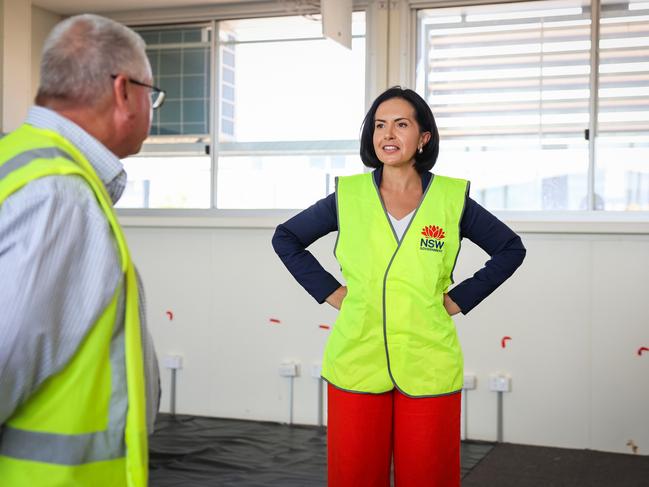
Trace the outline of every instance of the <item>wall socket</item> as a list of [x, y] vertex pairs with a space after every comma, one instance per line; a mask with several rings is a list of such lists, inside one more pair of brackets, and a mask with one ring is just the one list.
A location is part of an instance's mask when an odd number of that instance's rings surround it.
[[311, 366], [311, 377], [318, 379], [320, 379], [321, 378], [322, 368], [320, 363], [313, 363]]
[[497, 392], [511, 392], [512, 386], [512, 380], [510, 376], [503, 374], [492, 374], [489, 378], [489, 390]]
[[477, 388], [477, 378], [475, 374], [471, 373], [465, 373], [464, 376], [463, 389], [466, 390], [473, 390]]
[[282, 377], [294, 377], [298, 376], [299, 372], [299, 364], [294, 362], [282, 362], [279, 367], [279, 375]]
[[176, 354], [169, 354], [165, 355], [163, 361], [165, 368], [172, 369], [182, 369], [183, 363], [183, 356]]

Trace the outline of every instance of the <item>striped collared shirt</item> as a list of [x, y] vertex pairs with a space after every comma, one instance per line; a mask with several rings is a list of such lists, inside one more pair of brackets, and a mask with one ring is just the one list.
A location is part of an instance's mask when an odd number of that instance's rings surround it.
[[[63, 369], [91, 328], [113, 297], [123, 278], [115, 241], [106, 218], [89, 186], [78, 176], [50, 176], [33, 181], [5, 199], [0, 208], [0, 355], [0, 426], [49, 377]], [[97, 140], [76, 124], [53, 111], [42, 107], [32, 107], [26, 120], [27, 124], [56, 132], [75, 145], [91, 164], [106, 187], [114, 203], [119, 199], [126, 185], [126, 174], [119, 159]], [[145, 363], [148, 425], [151, 432], [159, 401], [159, 372], [152, 341], [146, 327], [144, 295], [138, 276], [143, 349]], [[123, 298], [122, 304], [115, 330], [123, 328]]]

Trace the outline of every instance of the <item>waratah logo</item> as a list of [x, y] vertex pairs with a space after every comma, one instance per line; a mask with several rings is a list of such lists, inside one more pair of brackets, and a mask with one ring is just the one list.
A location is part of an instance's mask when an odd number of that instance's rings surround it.
[[425, 250], [437, 252], [443, 252], [444, 242], [441, 240], [445, 238], [445, 234], [442, 227], [434, 225], [429, 225], [424, 227], [423, 228], [421, 233], [425, 238], [420, 238], [420, 250]]
[[442, 228], [435, 225], [428, 225], [423, 228], [421, 233], [426, 237], [440, 240], [445, 238], [445, 234]]

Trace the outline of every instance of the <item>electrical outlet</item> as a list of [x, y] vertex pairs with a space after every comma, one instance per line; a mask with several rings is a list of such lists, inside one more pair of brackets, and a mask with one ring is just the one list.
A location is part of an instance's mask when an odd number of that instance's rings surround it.
[[512, 384], [511, 385], [512, 380], [510, 376], [503, 374], [492, 374], [489, 378], [489, 390], [497, 392], [511, 392]]
[[475, 374], [471, 373], [465, 373], [464, 376], [463, 389], [466, 390], [472, 390], [476, 389], [477, 385], [477, 379]]
[[320, 363], [313, 363], [311, 367], [311, 375], [313, 378], [320, 379], [321, 377], [322, 370], [321, 365]]
[[293, 362], [285, 362], [280, 364], [279, 369], [279, 375], [282, 377], [294, 377], [298, 376], [298, 364]]
[[169, 369], [182, 369], [183, 363], [183, 356], [176, 354], [169, 354], [164, 357], [164, 366]]

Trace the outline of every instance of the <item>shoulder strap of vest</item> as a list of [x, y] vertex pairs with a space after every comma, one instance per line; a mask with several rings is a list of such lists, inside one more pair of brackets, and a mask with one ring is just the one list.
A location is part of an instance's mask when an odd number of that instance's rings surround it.
[[469, 190], [470, 186], [470, 181], [464, 179], [445, 176], [434, 174], [431, 182], [436, 179], [436, 184], [443, 184], [447, 187], [452, 188], [456, 188], [468, 195]]
[[110, 197], [104, 185], [92, 166], [75, 146], [59, 134], [53, 131], [41, 129], [25, 124], [8, 136], [9, 140], [2, 140], [6, 143], [10, 142], [22, 147], [22, 151], [5, 161], [0, 161], [0, 204], [10, 195], [31, 181], [42, 177], [58, 175], [77, 175], [83, 178], [92, 189], [100, 206], [107, 217], [116, 238], [122, 260], [122, 270], [125, 271], [130, 258], [123, 233], [117, 221]]

